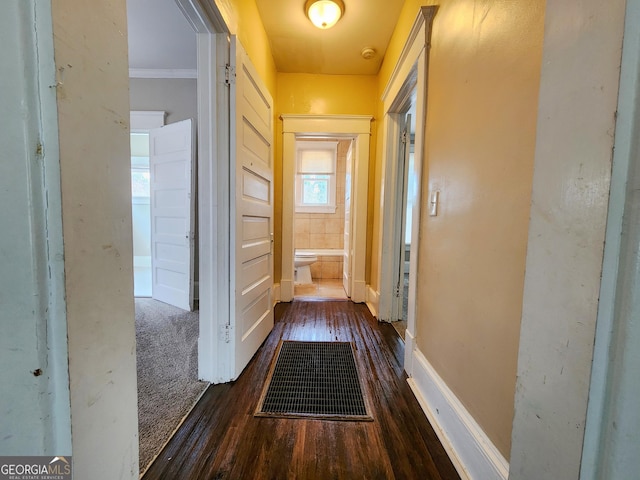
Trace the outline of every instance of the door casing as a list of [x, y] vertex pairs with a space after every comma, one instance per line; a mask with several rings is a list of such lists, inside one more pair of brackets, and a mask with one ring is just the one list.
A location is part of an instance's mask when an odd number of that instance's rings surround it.
[[[423, 178], [424, 150], [424, 140], [426, 121], [428, 50], [431, 26], [437, 7], [422, 7], [382, 97], [385, 113], [381, 130], [383, 134], [383, 155], [382, 164], [384, 197], [379, 224], [390, 226], [380, 229], [379, 252], [378, 304], [377, 312], [378, 320], [387, 321], [391, 318], [396, 286], [384, 280], [397, 277], [395, 269], [399, 247], [396, 232], [400, 226], [396, 217], [397, 203], [402, 201], [397, 194], [397, 168], [399, 152], [400, 129], [403, 123], [403, 111], [415, 90], [416, 96], [416, 123], [414, 163], [414, 176], [419, 181], [412, 211], [412, 230], [411, 241], [412, 245], [418, 245], [421, 214], [421, 198], [422, 186], [428, 180]], [[416, 301], [417, 269], [420, 252], [416, 247], [410, 255], [407, 324], [405, 335], [405, 371], [411, 376], [416, 334]]]
[[351, 263], [351, 300], [359, 304], [366, 301], [365, 265], [366, 249], [361, 247], [366, 245], [367, 215], [367, 203], [371, 116], [351, 115], [280, 115], [283, 122], [283, 174], [282, 223], [282, 249], [280, 291], [280, 300], [284, 302], [292, 301], [294, 294], [294, 232], [293, 223], [295, 207], [294, 194], [295, 160], [295, 143], [298, 136], [319, 136], [335, 138], [352, 138], [355, 150], [352, 173], [353, 177], [352, 190], [352, 218], [351, 245], [361, 248], [352, 248]]

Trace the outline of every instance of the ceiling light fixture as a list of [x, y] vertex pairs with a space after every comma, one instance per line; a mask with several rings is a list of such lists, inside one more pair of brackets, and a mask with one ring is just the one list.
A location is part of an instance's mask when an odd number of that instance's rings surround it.
[[344, 13], [344, 4], [342, 0], [307, 0], [305, 4], [305, 12], [312, 23], [317, 27], [321, 29], [328, 29], [335, 25]]

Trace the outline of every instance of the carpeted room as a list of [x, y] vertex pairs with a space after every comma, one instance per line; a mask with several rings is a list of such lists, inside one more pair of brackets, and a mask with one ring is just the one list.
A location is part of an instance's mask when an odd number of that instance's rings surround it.
[[199, 329], [199, 315], [197, 311], [189, 312], [149, 298], [135, 298], [136, 314], [135, 318], [136, 328], [138, 392], [138, 414], [139, 424], [140, 472], [144, 471], [155, 457], [207, 387], [209, 383], [198, 381], [197, 370], [197, 341]]

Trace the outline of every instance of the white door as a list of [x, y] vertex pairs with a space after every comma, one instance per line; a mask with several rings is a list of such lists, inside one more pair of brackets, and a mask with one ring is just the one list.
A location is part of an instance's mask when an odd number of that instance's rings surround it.
[[270, 95], [235, 36], [231, 36], [231, 52], [232, 69], [235, 73], [235, 82], [231, 82], [231, 141], [232, 180], [231, 207], [232, 217], [231, 246], [232, 256], [231, 285], [235, 287], [232, 302], [231, 329], [234, 346], [234, 378], [238, 377], [273, 327], [273, 260], [272, 249], [273, 227], [273, 103]]
[[345, 188], [344, 219], [344, 231], [343, 246], [344, 250], [343, 257], [343, 284], [347, 297], [351, 297], [351, 279], [352, 275], [351, 266], [351, 252], [352, 248], [350, 235], [351, 231], [351, 211], [352, 173], [353, 147], [354, 141], [352, 141], [347, 152], [346, 163]]
[[194, 202], [192, 197], [194, 141], [192, 121], [189, 119], [149, 131], [150, 155], [149, 159], [151, 188], [151, 232], [152, 298], [170, 304], [185, 310], [192, 310], [193, 302], [194, 217], [192, 213]]

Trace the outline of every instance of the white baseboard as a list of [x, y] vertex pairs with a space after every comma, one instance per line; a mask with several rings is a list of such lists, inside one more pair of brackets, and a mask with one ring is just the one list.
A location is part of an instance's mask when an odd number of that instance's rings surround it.
[[353, 289], [351, 293], [351, 300], [356, 303], [361, 303], [366, 302], [367, 286], [364, 281], [353, 281]]
[[280, 282], [280, 293], [279, 297], [281, 302], [291, 302], [294, 297], [294, 281], [291, 279], [286, 279], [282, 278]]
[[404, 369], [410, 378], [413, 374], [413, 354], [415, 347], [415, 338], [411, 330], [410, 331], [408, 327], [405, 331], [405, 336], [404, 341], [405, 345], [404, 364]]
[[481, 428], [429, 363], [422, 353], [417, 348], [413, 350], [412, 372], [413, 376], [408, 381], [416, 397], [450, 457], [459, 474], [464, 479], [477, 480], [507, 480], [509, 473], [509, 464], [496, 448]]
[[366, 293], [366, 304], [374, 317], [378, 317], [379, 293], [373, 290], [371, 286], [367, 284]]

